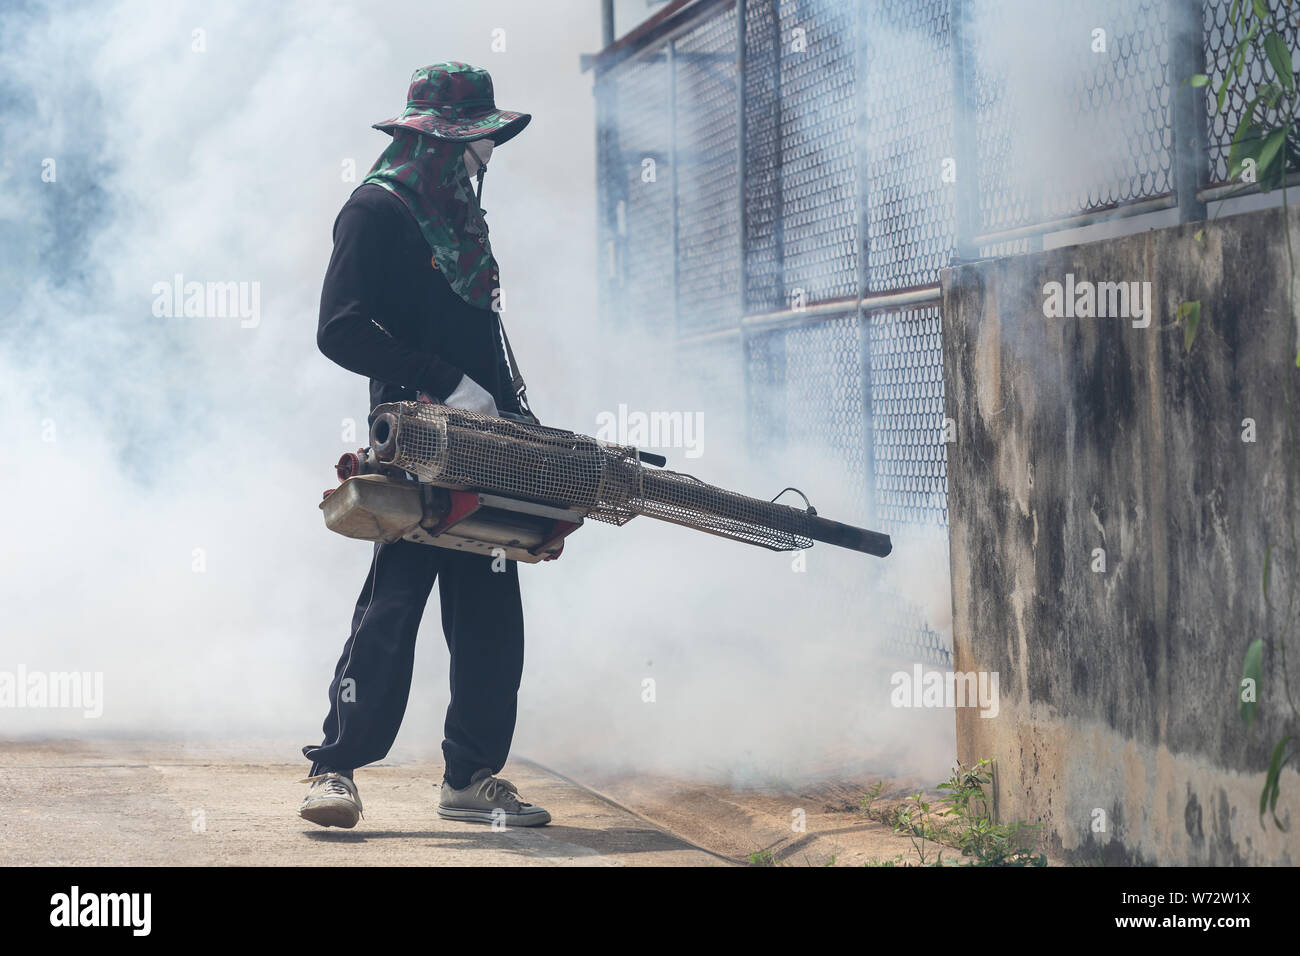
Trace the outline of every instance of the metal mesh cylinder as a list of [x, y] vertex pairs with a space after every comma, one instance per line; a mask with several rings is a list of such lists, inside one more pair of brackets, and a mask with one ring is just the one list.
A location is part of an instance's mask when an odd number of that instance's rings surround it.
[[372, 440], [381, 428], [391, 430], [386, 442], [376, 442], [380, 458], [424, 480], [447, 487], [481, 490], [577, 509], [587, 516], [619, 525], [636, 515], [620, 505], [635, 495], [642, 468], [634, 449], [601, 445], [597, 440], [558, 429], [524, 424], [444, 406], [401, 401], [376, 408]]
[[637, 513], [777, 550], [793, 550], [811, 546], [812, 540], [800, 530], [805, 514], [787, 506], [748, 497], [707, 484], [691, 476], [668, 470], [645, 472], [642, 497], [632, 502], [631, 507]]
[[640, 514], [776, 550], [808, 548], [811, 516], [790, 507], [737, 494], [674, 471], [645, 468], [634, 447], [608, 444], [568, 431], [510, 421], [438, 405], [404, 402], [378, 406], [371, 440], [380, 459], [423, 480], [446, 487], [479, 490], [572, 508], [593, 519], [620, 525]]

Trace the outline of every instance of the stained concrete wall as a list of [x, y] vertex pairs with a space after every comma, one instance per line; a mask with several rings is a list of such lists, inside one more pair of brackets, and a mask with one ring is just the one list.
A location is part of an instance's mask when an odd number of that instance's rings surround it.
[[[958, 755], [963, 762], [993, 758], [998, 817], [1042, 823], [1047, 846], [1073, 862], [1300, 864], [1300, 776], [1286, 770], [1277, 813], [1291, 824], [1288, 834], [1258, 824], [1258, 800], [1271, 747], [1282, 734], [1300, 731], [1284, 700], [1280, 638], [1287, 632], [1292, 672], [1300, 679], [1300, 627], [1282, 620], [1291, 569], [1287, 516], [1299, 466], [1287, 446], [1288, 402], [1297, 417], [1296, 335], [1287, 311], [1289, 273], [1281, 209], [956, 267], [943, 276], [945, 405], [957, 427], [947, 453], [956, 671], [998, 671], [1001, 697], [998, 717], [980, 718], [976, 709], [958, 709]], [[1065, 281], [1068, 272], [1078, 281], [1151, 282], [1152, 323], [1144, 329], [1123, 318], [1046, 318], [1044, 284]], [[1266, 638], [1259, 721], [1248, 733], [1237, 713], [1243, 655], [1256, 636]], [[1204, 322], [1189, 354], [1173, 321], [1178, 303], [1200, 298]], [[1266, 548], [1273, 547], [1269, 601], [1262, 588]], [[1300, 257], [1300, 213], [1292, 213], [1289, 226]], [[1255, 442], [1242, 441], [1245, 418], [1255, 420]], [[1093, 570], [1098, 548], [1105, 552], [1105, 571]]]

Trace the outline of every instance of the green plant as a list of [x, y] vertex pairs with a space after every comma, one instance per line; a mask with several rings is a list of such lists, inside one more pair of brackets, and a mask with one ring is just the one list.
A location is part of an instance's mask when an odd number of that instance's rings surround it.
[[956, 836], [956, 844], [964, 856], [972, 857], [974, 866], [1046, 866], [1046, 854], [1034, 855], [1029, 837], [1038, 830], [1038, 825], [1019, 822], [1000, 824], [994, 821], [988, 792], [992, 786], [992, 763], [981, 758], [974, 767], [965, 767], [958, 763], [948, 781], [939, 785], [938, 789], [948, 793], [948, 802], [944, 812], [955, 824], [951, 832]]
[[957, 816], [968, 818], [991, 815], [984, 787], [992, 785], [991, 761], [981, 758], [973, 768], [967, 768], [958, 763], [948, 781], [938, 785], [937, 789], [948, 791], [950, 800], [949, 809], [950, 813]]
[[[926, 846], [933, 841], [935, 835], [930, 821], [931, 813], [931, 806], [919, 791], [905, 800], [898, 810], [894, 832], [906, 835], [917, 853], [920, 865], [926, 865]], [[940, 853], [936, 866], [940, 863], [942, 858]]]
[[1184, 326], [1184, 345], [1186, 351], [1190, 351], [1201, 321], [1201, 300], [1189, 300], [1181, 303], [1178, 307], [1176, 313], [1176, 320]]
[[[1294, 633], [1297, 620], [1297, 591], [1300, 585], [1296, 580], [1295, 569], [1300, 553], [1297, 543], [1295, 523], [1296, 419], [1294, 389], [1288, 389], [1287, 396], [1289, 450], [1287, 523], [1289, 547], [1282, 549], [1284, 557], [1289, 558], [1290, 585], [1287, 589], [1282, 625], [1276, 631], [1281, 635], [1277, 643], [1285, 700], [1290, 709], [1292, 722], [1300, 724], [1300, 708], [1293, 697], [1287, 662], [1285, 635]], [[1297, 753], [1297, 738], [1295, 734], [1285, 734], [1273, 746], [1259, 799], [1258, 816], [1261, 828], [1266, 828], [1265, 813], [1269, 815], [1277, 829], [1285, 831], [1288, 826], [1275, 814], [1280, 792], [1281, 772]], [[1259, 708], [1259, 696], [1263, 674], [1264, 639], [1256, 638], [1248, 647], [1244, 656], [1239, 694], [1239, 714], [1248, 731], [1253, 728]], [[1270, 586], [1274, 546], [1266, 547], [1262, 583], [1263, 599], [1266, 615], [1271, 615]]]
[[[1233, 135], [1228, 160], [1228, 178], [1258, 185], [1265, 191], [1284, 185], [1287, 167], [1300, 161], [1300, 138], [1294, 122], [1297, 103], [1297, 86], [1291, 54], [1284, 37], [1269, 26], [1271, 17], [1266, 0], [1235, 0], [1227, 18], [1239, 39], [1223, 55], [1223, 77], [1216, 92], [1216, 111], [1223, 113], [1228, 95], [1244, 74], [1247, 56], [1254, 52], [1268, 62], [1273, 79], [1256, 86], [1256, 94], [1245, 106]], [[1208, 87], [1210, 76], [1196, 73], [1189, 81], [1193, 87]], [[1291, 0], [1285, 0], [1286, 8], [1290, 8]]]
[[883, 791], [884, 787], [884, 781], [880, 780], [867, 790], [866, 794], [859, 801], [859, 810], [866, 815], [870, 816], [873, 804]]
[[[1246, 65], [1249, 57], [1259, 63], [1262, 73], [1233, 130], [1227, 165], [1229, 181], [1240, 182], [1242, 191], [1255, 187], [1265, 192], [1280, 188], [1289, 271], [1287, 314], [1290, 328], [1297, 327], [1293, 307], [1297, 269], [1289, 226], [1287, 172], [1300, 166], [1300, 128], [1295, 120], [1300, 109], [1300, 82], [1286, 38], [1273, 27], [1277, 22], [1266, 0], [1234, 0], [1227, 19], [1238, 41], [1227, 50], [1218, 64], [1224, 74], [1215, 94], [1215, 111], [1224, 113], [1229, 94], [1236, 88], [1247, 90], [1250, 78]], [[1283, 549], [1290, 577], [1281, 624], [1270, 630], [1278, 634], [1277, 647], [1285, 697], [1293, 722], [1300, 723], [1300, 710], [1292, 694], [1287, 665], [1285, 636], [1297, 630], [1297, 592], [1300, 588], [1295, 572], [1300, 559], [1295, 526], [1296, 492], [1294, 479], [1298, 437], [1295, 381], [1290, 380], [1286, 392], [1289, 462], [1287, 473], [1287, 531], [1289, 547]], [[1259, 802], [1259, 821], [1264, 828], [1266, 812], [1280, 830], [1287, 827], [1276, 814], [1281, 772], [1297, 752], [1297, 734], [1285, 734], [1273, 746]], [[1258, 710], [1258, 694], [1263, 671], [1264, 639], [1258, 638], [1250, 643], [1243, 659], [1239, 713], [1249, 732], [1254, 727]], [[1200, 300], [1184, 301], [1178, 308], [1175, 322], [1183, 324], [1185, 346], [1189, 351], [1202, 318]], [[1269, 583], [1274, 547], [1266, 547], [1262, 582], [1266, 621], [1271, 615]], [[1208, 87], [1211, 81], [1207, 74], [1195, 74], [1188, 81], [1192, 87]], [[1295, 348], [1294, 366], [1300, 369], [1300, 341]], [[1292, 0], [1284, 0], [1287, 18], [1291, 18]], [[1194, 235], [1198, 242], [1204, 237], [1204, 228]], [[1248, 686], [1253, 692], [1248, 698], [1244, 691]]]
[[[1283, 209], [1287, 207], [1286, 177], [1288, 170], [1300, 166], [1300, 129], [1295, 122], [1300, 105], [1300, 90], [1291, 53], [1284, 36], [1270, 26], [1272, 19], [1266, 0], [1234, 0], [1227, 19], [1237, 39], [1221, 56], [1215, 66], [1222, 69], [1222, 78], [1215, 93], [1215, 110], [1224, 115], [1229, 95], [1240, 82], [1247, 91], [1250, 78], [1246, 60], [1253, 54], [1268, 71], [1238, 116], [1227, 159], [1227, 179], [1241, 184], [1236, 194], [1257, 188], [1265, 193], [1280, 187]], [[1202, 320], [1201, 300], [1186, 300], [1178, 306], [1174, 323], [1183, 326], [1185, 347], [1189, 352]], [[1289, 228], [1283, 226], [1291, 265], [1290, 285], [1293, 292], [1296, 273]], [[1199, 72], [1186, 80], [1193, 88], [1209, 88], [1211, 76]], [[1296, 345], [1295, 365], [1300, 368], [1300, 344]], [[1204, 228], [1194, 235], [1198, 242], [1204, 238]], [[1293, 0], [1283, 0], [1289, 12]]]
[[[931, 801], [921, 792], [910, 795], [898, 805], [874, 810], [872, 805], [883, 789], [883, 782], [874, 786], [860, 802], [865, 814], [893, 828], [893, 832], [909, 837], [919, 865], [945, 866], [960, 862], [952, 856], [945, 860], [943, 846], [958, 850], [971, 866], [1046, 866], [1046, 855], [1032, 852], [1038, 826], [1022, 822], [999, 824], [993, 818], [990, 794], [992, 785], [992, 763], [981, 759], [974, 767], [956, 766], [950, 778], [936, 788], [946, 799]], [[870, 866], [904, 865], [900, 856], [897, 862], [872, 860]]]

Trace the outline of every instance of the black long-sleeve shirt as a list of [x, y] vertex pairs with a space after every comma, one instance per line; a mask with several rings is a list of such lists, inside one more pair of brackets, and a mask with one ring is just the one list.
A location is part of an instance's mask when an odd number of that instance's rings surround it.
[[370, 407], [387, 402], [415, 399], [419, 390], [444, 399], [465, 374], [492, 394], [500, 411], [519, 411], [501, 342], [497, 313], [472, 307], [459, 297], [435, 265], [418, 225], [401, 200], [378, 184], [365, 184], [354, 191], [334, 223], [334, 246], [322, 293], [317, 338], [319, 351], [343, 367], [370, 378]]

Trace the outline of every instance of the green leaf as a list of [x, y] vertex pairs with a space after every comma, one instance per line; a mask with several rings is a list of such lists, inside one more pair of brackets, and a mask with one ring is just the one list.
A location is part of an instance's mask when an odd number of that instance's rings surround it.
[[1194, 88], [1198, 88], [1206, 86], [1209, 84], [1210, 79], [1208, 75], [1202, 73], [1192, 74], [1188, 81], [1189, 85]]
[[1254, 122], [1244, 120], [1238, 124], [1231, 141], [1233, 146], [1261, 142], [1263, 138], [1261, 126]]
[[1264, 48], [1269, 61], [1281, 82], [1290, 90], [1294, 89], [1294, 80], [1292, 62], [1290, 51], [1284, 38], [1276, 32], [1270, 32], [1264, 38]]
[[1249, 100], [1241, 112], [1237, 128], [1233, 135], [1232, 140], [1233, 143], [1239, 142], [1243, 134], [1243, 130], [1251, 127], [1254, 122], [1254, 112], [1257, 105], [1262, 100], [1262, 93]]
[[1266, 0], [1253, 0], [1253, 8], [1255, 13], [1261, 21], [1268, 19], [1268, 12]]
[[1266, 179], [1270, 180], [1274, 178], [1277, 171], [1272, 170], [1273, 161], [1279, 158], [1280, 151], [1285, 142], [1287, 132], [1285, 128], [1273, 130], [1264, 141], [1259, 151], [1257, 162], [1261, 186], [1267, 190], [1263, 185]]
[[[1253, 681], [1256, 695], [1256, 701], [1240, 701], [1239, 710], [1241, 718], [1246, 724], [1248, 729], [1252, 727], [1258, 710], [1258, 698], [1260, 691], [1262, 668], [1262, 639], [1256, 639], [1248, 648], [1244, 659], [1242, 677], [1243, 682], [1248, 679]], [[1238, 690], [1239, 700], [1241, 688], [1239, 683]]]
[[1259, 128], [1254, 115], [1257, 105], [1264, 101], [1269, 108], [1273, 108], [1284, 90], [1276, 83], [1269, 83], [1259, 88], [1258, 94], [1248, 102], [1241, 113], [1237, 129], [1233, 137], [1233, 143], [1239, 142], [1243, 137], [1245, 130], [1254, 130]]
[[1258, 24], [1253, 24], [1232, 50], [1228, 68], [1226, 72], [1217, 96], [1217, 109], [1220, 113], [1229, 87], [1236, 78], [1240, 70]]
[[1184, 336], [1185, 350], [1189, 352], [1197, 332], [1201, 318], [1201, 300], [1193, 300], [1181, 303], [1177, 308], [1176, 317], [1179, 322], [1186, 320], [1184, 327]]
[[1266, 134], [1270, 129], [1254, 123], [1239, 126], [1234, 136], [1229, 152], [1228, 164], [1231, 178], [1239, 178], [1245, 166], [1246, 160], [1254, 160], [1256, 167], [1256, 182], [1260, 177], [1259, 155], [1266, 140]]
[[1265, 826], [1263, 818], [1266, 809], [1272, 814], [1275, 825], [1282, 830], [1287, 829], [1276, 815], [1275, 809], [1280, 793], [1280, 775], [1282, 770], [1289, 761], [1292, 754], [1286, 752], [1287, 747], [1293, 736], [1287, 736], [1278, 741], [1272, 753], [1264, 785], [1260, 797], [1259, 815], [1261, 827]]
[[1198, 242], [1203, 242], [1205, 235], [1205, 229], [1203, 228], [1196, 231], [1193, 236], [1194, 240]]

